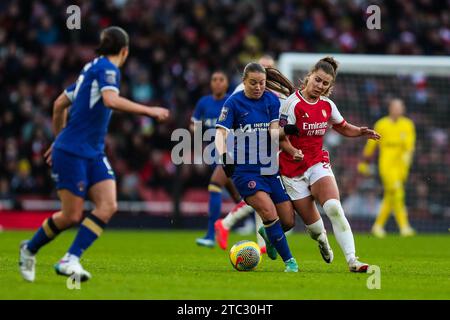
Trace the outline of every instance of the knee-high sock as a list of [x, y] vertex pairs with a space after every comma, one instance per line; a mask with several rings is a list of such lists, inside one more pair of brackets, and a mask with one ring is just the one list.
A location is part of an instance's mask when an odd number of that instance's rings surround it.
[[246, 217], [254, 211], [252, 207], [246, 204], [245, 201], [242, 201], [236, 205], [227, 215], [222, 221], [223, 226], [228, 230], [229, 230], [238, 222], [242, 219]]
[[323, 242], [324, 243], [328, 241], [327, 238], [326, 231], [322, 218], [320, 217], [317, 221], [309, 225], [306, 225], [307, 230], [311, 238], [319, 242]]
[[380, 209], [374, 224], [375, 226], [384, 227], [390, 215], [393, 208], [393, 202], [392, 191], [387, 190], [385, 189], [384, 195]]
[[36, 254], [40, 248], [51, 241], [62, 231], [57, 228], [54, 222], [52, 216], [44, 221], [42, 225], [34, 235], [27, 245], [27, 248], [31, 253]]
[[333, 230], [335, 237], [343, 252], [347, 261], [348, 262], [355, 257], [355, 248], [354, 239], [349, 223], [344, 214], [343, 209], [339, 200], [335, 199], [329, 199], [324, 203], [323, 208], [325, 212], [329, 218], [332, 224]]
[[208, 227], [206, 238], [211, 239], [215, 239], [215, 232], [214, 225], [219, 217], [221, 212], [222, 196], [222, 189], [218, 186], [214, 184], [210, 184], [208, 187], [209, 194]]
[[402, 187], [395, 189], [395, 192], [393, 198], [394, 215], [396, 219], [398, 225], [401, 230], [410, 226], [408, 221], [407, 212], [404, 200], [405, 194], [403, 186]]
[[84, 251], [88, 249], [92, 244], [101, 234], [106, 225], [107, 224], [95, 216], [91, 213], [83, 220], [75, 239], [67, 253], [80, 257]]
[[271, 243], [276, 249], [278, 253], [285, 262], [291, 258], [293, 258], [285, 235], [280, 222], [279, 219], [264, 225], [266, 232], [268, 238]]

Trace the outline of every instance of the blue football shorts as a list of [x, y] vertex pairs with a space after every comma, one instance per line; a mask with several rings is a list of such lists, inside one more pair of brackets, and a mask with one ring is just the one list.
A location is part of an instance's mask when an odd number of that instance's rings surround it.
[[278, 175], [273, 175], [263, 176], [258, 174], [244, 173], [238, 173], [233, 175], [232, 179], [236, 187], [240, 194], [244, 199], [249, 196], [254, 195], [258, 191], [263, 191], [269, 194], [274, 204], [283, 203], [281, 202], [289, 201], [290, 199], [285, 189], [280, 176]]
[[88, 191], [95, 184], [104, 180], [111, 179], [115, 180], [115, 176], [105, 154], [101, 154], [95, 158], [90, 159], [77, 156], [60, 149], [52, 149], [52, 177], [56, 184], [57, 190], [66, 189], [70, 191], [74, 194], [80, 197], [85, 198]]

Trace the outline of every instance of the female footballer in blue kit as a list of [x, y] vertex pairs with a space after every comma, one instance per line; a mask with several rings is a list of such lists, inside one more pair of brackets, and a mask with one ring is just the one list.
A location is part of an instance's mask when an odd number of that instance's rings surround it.
[[[259, 232], [266, 241], [267, 253], [270, 258], [275, 259], [278, 251], [286, 266], [285, 272], [298, 272], [298, 266], [290, 251], [284, 232], [293, 227], [295, 221], [293, 207], [281, 181], [277, 169], [274, 175], [264, 171], [269, 166], [262, 161], [259, 155], [265, 152], [260, 149], [265, 142], [270, 144], [270, 140], [277, 138], [280, 103], [278, 97], [266, 90], [266, 82], [267, 76], [266, 69], [258, 63], [250, 63], [245, 67], [243, 76], [244, 90], [231, 96], [225, 103], [216, 126], [216, 148], [222, 160], [223, 167], [227, 176], [231, 176], [236, 187], [245, 200], [262, 218], [264, 225]], [[234, 155], [237, 159], [237, 163], [227, 155], [226, 141], [228, 132], [234, 128], [235, 139], [234, 148]], [[281, 140], [287, 134], [297, 133], [298, 129], [294, 125], [279, 130]], [[249, 136], [249, 140], [258, 139], [256, 145], [244, 139], [238, 138], [242, 133]], [[244, 150], [245, 162], [238, 156]], [[254, 155], [258, 155], [257, 162], [250, 160]], [[287, 132], [292, 128], [296, 132]], [[270, 159], [276, 159], [276, 155]]]
[[[57, 274], [67, 276], [74, 275], [84, 282], [92, 277], [81, 265], [79, 259], [83, 252], [88, 249], [99, 236], [117, 209], [116, 196], [116, 185], [114, 173], [104, 153], [104, 141], [112, 111], [116, 110], [145, 115], [162, 122], [170, 116], [168, 110], [160, 107], [148, 107], [119, 96], [120, 68], [127, 60], [129, 39], [128, 35], [122, 28], [112, 26], [107, 28], [101, 32], [99, 49], [97, 49], [98, 57], [85, 65], [78, 78], [76, 84], [69, 87], [54, 102], [53, 122], [56, 138], [55, 142], [45, 155], [52, 168], [52, 176], [55, 181], [61, 203], [61, 210], [45, 220], [32, 239], [21, 243], [19, 264], [22, 277], [31, 282], [35, 280], [36, 254], [40, 248], [51, 241], [61, 232], [82, 221], [78, 232], [70, 248], [64, 256], [54, 267]], [[86, 196], [94, 203], [95, 209], [82, 220], [83, 209]], [[67, 121], [67, 109], [72, 103]]]
[[[229, 97], [227, 93], [228, 85], [228, 79], [226, 75], [223, 71], [216, 71], [212, 74], [210, 83], [212, 94], [204, 96], [198, 101], [192, 117], [191, 132], [200, 131], [199, 134], [202, 135], [202, 125], [206, 129], [214, 129], [224, 103]], [[215, 233], [214, 224], [219, 217], [221, 212], [222, 196], [222, 190], [225, 186], [230, 195], [236, 203], [240, 202], [241, 198], [233, 183], [225, 174], [221, 166], [214, 166], [214, 171], [210, 179], [210, 182], [208, 187], [209, 195], [208, 222], [207, 234], [202, 238], [196, 239], [196, 243], [201, 246], [212, 247], [215, 245]]]

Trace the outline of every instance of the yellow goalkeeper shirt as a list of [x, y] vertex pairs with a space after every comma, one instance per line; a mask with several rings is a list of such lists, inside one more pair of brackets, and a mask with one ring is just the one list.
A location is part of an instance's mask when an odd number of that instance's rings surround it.
[[380, 175], [388, 174], [393, 171], [400, 170], [406, 173], [409, 168], [414, 150], [416, 137], [415, 127], [413, 122], [407, 117], [399, 117], [395, 122], [388, 116], [382, 118], [375, 123], [374, 130], [378, 132], [381, 136], [380, 141], [370, 140], [369, 139], [364, 149], [364, 156], [368, 158], [373, 155], [373, 154], [379, 144], [379, 165]]

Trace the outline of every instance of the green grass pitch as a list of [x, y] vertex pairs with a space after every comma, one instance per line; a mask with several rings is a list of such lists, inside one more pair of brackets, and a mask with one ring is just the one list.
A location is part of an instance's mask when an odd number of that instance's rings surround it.
[[[300, 267], [300, 273], [286, 275], [281, 258], [274, 261], [265, 256], [255, 272], [236, 272], [229, 263], [228, 253], [218, 248], [203, 248], [195, 245], [195, 239], [204, 233], [189, 231], [121, 231], [107, 230], [82, 258], [83, 266], [92, 273], [93, 279], [82, 284], [79, 290], [69, 290], [66, 285], [66, 278], [54, 274], [53, 265], [66, 251], [75, 235], [73, 231], [62, 234], [52, 243], [43, 248], [38, 255], [37, 274], [35, 283], [28, 283], [22, 280], [18, 272], [18, 246], [20, 241], [31, 236], [32, 232], [6, 231], [0, 234], [0, 299], [165, 299], [169, 300], [208, 299], [286, 299], [290, 300], [321, 299], [450, 299], [450, 236], [445, 234], [437, 235], [419, 235], [410, 239], [392, 235], [384, 239], [377, 239], [369, 235], [361, 234], [355, 236], [357, 252], [362, 261], [379, 266], [381, 272], [380, 289], [367, 289], [367, 281], [371, 275], [350, 273], [334, 237], [330, 234], [330, 241], [335, 253], [335, 261], [329, 265], [323, 262], [316, 245], [306, 234], [296, 233], [288, 236], [288, 241]], [[254, 240], [254, 236], [242, 236], [231, 234], [229, 244], [245, 239]]]

